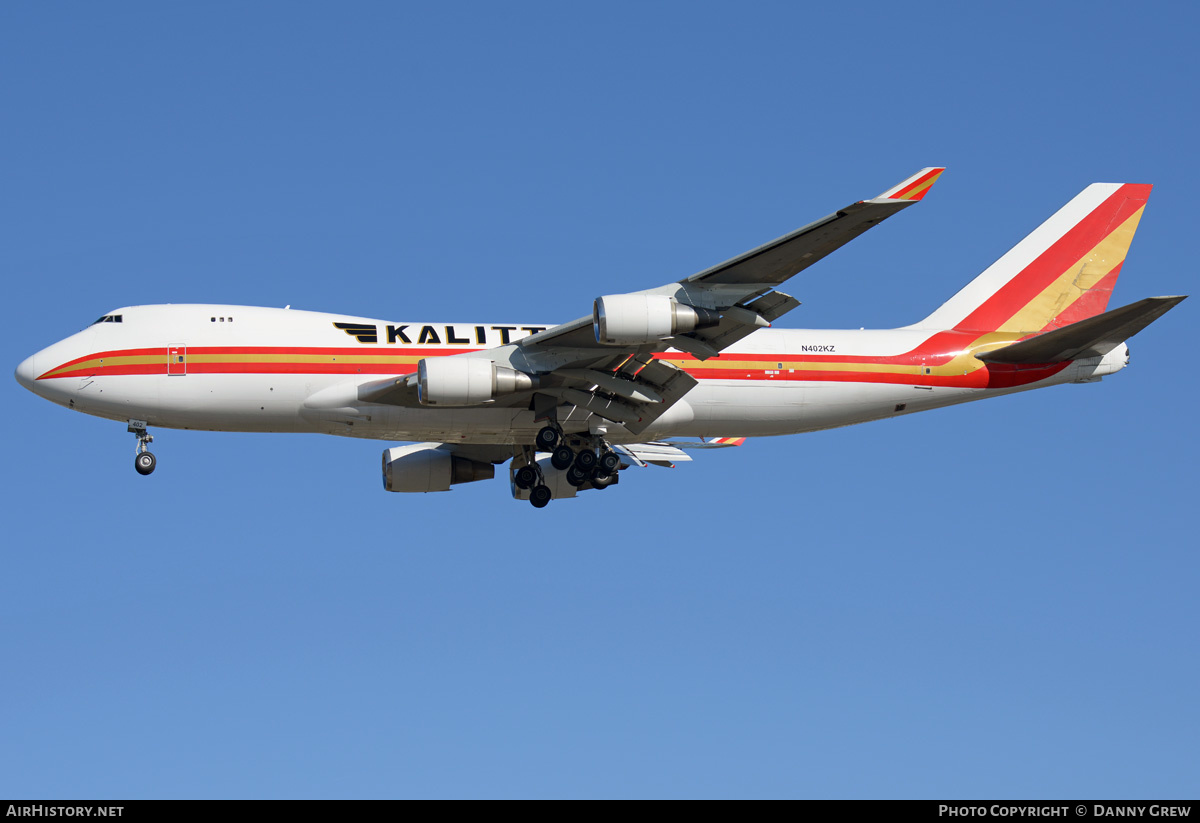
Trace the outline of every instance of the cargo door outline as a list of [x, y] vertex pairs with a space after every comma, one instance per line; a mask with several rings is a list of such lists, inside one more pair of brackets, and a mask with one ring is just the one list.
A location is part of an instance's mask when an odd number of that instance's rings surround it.
[[168, 346], [167, 351], [167, 374], [170, 376], [185, 376], [187, 373], [187, 360], [186, 353], [187, 347], [184, 345]]

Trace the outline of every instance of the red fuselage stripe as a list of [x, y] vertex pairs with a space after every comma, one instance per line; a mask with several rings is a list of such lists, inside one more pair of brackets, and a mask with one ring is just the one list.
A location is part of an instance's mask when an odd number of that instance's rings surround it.
[[[907, 354], [885, 357], [854, 356], [831, 354], [748, 354], [730, 353], [703, 361], [676, 352], [658, 357], [683, 362], [685, 370], [698, 380], [838, 382], [923, 385], [968, 388], [995, 388], [1022, 385], [1045, 379], [1066, 367], [1066, 363], [1015, 369], [993, 365], [974, 369], [962, 375], [915, 374], [910, 371], [859, 371], [853, 365], [934, 366], [945, 362], [982, 333], [940, 332]], [[405, 374], [415, 370], [414, 357], [449, 356], [474, 349], [419, 349], [267, 347], [189, 347], [180, 374]], [[101, 352], [71, 360], [42, 375], [39, 379], [168, 374], [166, 346]], [[252, 361], [196, 362], [194, 356], [279, 356], [346, 357], [344, 362], [294, 362]], [[125, 357], [162, 357], [158, 362], [98, 364], [84, 369], [70, 367]], [[959, 348], [936, 355], [922, 354], [939, 338], [945, 344], [958, 344]], [[803, 363], [822, 364], [846, 363], [847, 369], [805, 369]], [[365, 356], [390, 355], [395, 361], [364, 362], [355, 358]], [[754, 363], [748, 368], [732, 365], [731, 361]]]

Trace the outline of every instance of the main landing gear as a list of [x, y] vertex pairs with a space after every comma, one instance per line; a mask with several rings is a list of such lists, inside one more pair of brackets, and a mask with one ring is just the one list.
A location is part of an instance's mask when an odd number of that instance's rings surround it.
[[532, 505], [537, 508], [544, 508], [554, 496], [546, 484], [541, 469], [533, 458], [532, 453], [525, 458], [530, 462], [515, 471], [513, 481], [518, 488], [530, 491], [529, 499]]
[[148, 444], [153, 441], [153, 436], [148, 434], [146, 421], [129, 420], [127, 431], [135, 435], [138, 442], [135, 457], [135, 470], [142, 475], [150, 475], [156, 467], [156, 458], [148, 449]]
[[[522, 454], [526, 463], [514, 472], [513, 481], [516, 486], [523, 490], [530, 490], [530, 503], [537, 508], [545, 507], [553, 497], [552, 493], [545, 483], [541, 468], [536, 461], [536, 449], [525, 447]], [[542, 442], [541, 433], [537, 442]]]
[[[555, 469], [566, 472], [565, 481], [578, 488], [589, 486], [596, 489], [603, 489], [617, 482], [617, 476], [621, 463], [619, 454], [611, 449], [602, 436], [586, 435], [566, 437], [558, 426], [553, 423], [542, 428], [535, 438], [534, 451], [551, 452], [550, 463]], [[532, 456], [527, 456], [527, 464], [514, 472], [514, 482], [520, 489], [530, 489], [530, 503], [538, 508], [546, 507], [553, 495]]]

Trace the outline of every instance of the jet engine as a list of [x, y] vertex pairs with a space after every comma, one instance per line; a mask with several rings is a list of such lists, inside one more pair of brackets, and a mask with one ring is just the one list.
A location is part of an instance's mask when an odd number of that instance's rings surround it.
[[516, 370], [496, 365], [493, 361], [479, 358], [453, 357], [423, 358], [418, 364], [418, 395], [420, 404], [434, 406], [468, 406], [482, 404], [502, 395], [537, 388], [537, 378]]
[[426, 444], [389, 448], [383, 452], [382, 461], [384, 489], [393, 492], [425, 492], [448, 491], [452, 485], [494, 478], [495, 467], [491, 464], [478, 462], [457, 456], [446, 450]]
[[603, 344], [646, 344], [679, 334], [716, 326], [721, 320], [718, 312], [680, 303], [665, 295], [625, 294], [599, 297], [594, 302], [593, 322], [596, 341]]

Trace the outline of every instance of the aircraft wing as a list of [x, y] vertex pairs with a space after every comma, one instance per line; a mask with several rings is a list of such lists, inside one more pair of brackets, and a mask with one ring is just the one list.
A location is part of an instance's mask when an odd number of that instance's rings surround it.
[[[799, 305], [799, 301], [773, 289], [785, 281], [899, 211], [921, 200], [943, 171], [944, 167], [930, 167], [921, 170], [873, 199], [857, 202], [797, 230], [685, 279], [636, 294], [667, 294], [682, 303], [717, 311], [723, 315], [716, 329], [684, 335], [699, 342], [699, 353], [688, 348], [691, 340], [677, 339], [684, 346], [669, 346], [698, 355], [710, 356]], [[597, 346], [593, 330], [594, 316], [588, 316], [546, 330], [523, 340], [522, 344], [528, 348], [554, 343], [561, 346]]]
[[798, 306], [800, 301], [774, 288], [900, 210], [920, 201], [944, 170], [940, 167], [925, 168], [873, 199], [856, 202], [824, 218], [688, 278], [646, 291], [597, 298], [592, 314], [527, 337], [516, 343], [512, 362], [517, 368], [543, 376], [541, 392], [624, 425], [631, 433], [641, 433], [697, 382], [681, 368], [653, 355], [677, 349], [702, 360], [717, 356], [721, 351]]
[[[873, 199], [856, 202], [809, 225], [685, 279], [640, 292], [596, 298], [592, 314], [529, 336], [507, 346], [457, 355], [450, 358], [487, 358], [537, 378], [537, 387], [488, 401], [496, 406], [532, 408], [540, 417], [549, 417], [560, 404], [569, 404], [620, 424], [635, 435], [645, 430], [698, 382], [678, 365], [653, 356], [676, 349], [702, 360], [717, 356], [721, 351], [798, 306], [800, 301], [774, 288], [900, 210], [920, 201], [945, 169], [932, 167], [923, 169]], [[421, 403], [417, 391], [418, 376], [412, 373], [360, 385], [358, 400], [416, 407]]]

